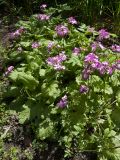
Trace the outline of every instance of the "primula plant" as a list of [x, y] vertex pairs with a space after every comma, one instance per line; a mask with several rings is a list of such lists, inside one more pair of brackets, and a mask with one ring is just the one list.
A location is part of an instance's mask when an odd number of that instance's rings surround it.
[[[35, 121], [33, 126], [36, 139], [45, 140], [49, 140], [58, 141], [60, 146], [65, 149], [65, 158], [80, 153], [94, 153], [99, 160], [120, 160], [120, 131], [119, 129], [120, 121], [119, 117], [120, 113], [120, 48], [119, 44], [113, 44], [111, 39], [118, 37], [104, 29], [98, 31], [85, 25], [80, 23], [75, 17], [69, 17], [65, 19], [62, 15], [63, 6], [56, 9], [52, 8], [46, 9], [47, 5], [42, 5], [40, 14], [31, 16], [28, 21], [20, 21], [17, 25], [18, 29], [14, 32], [10, 34], [11, 41], [11, 46], [8, 51], [8, 58], [6, 61], [7, 66], [3, 75], [4, 80], [9, 80], [9, 84], [4, 95], [3, 101], [10, 110], [15, 110], [19, 117], [20, 123], [25, 123], [29, 121]], [[65, 9], [69, 9], [70, 8], [64, 5]]]

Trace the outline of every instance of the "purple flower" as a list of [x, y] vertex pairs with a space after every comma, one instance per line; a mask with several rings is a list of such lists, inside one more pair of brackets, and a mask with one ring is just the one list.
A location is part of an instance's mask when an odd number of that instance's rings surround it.
[[52, 41], [49, 42], [47, 47], [49, 52], [50, 52], [53, 47], [54, 47], [55, 43]]
[[102, 42], [98, 42], [98, 46], [103, 50], [106, 48], [100, 43]]
[[73, 24], [77, 24], [77, 22], [74, 17], [69, 17], [68, 20], [69, 23], [75, 25]]
[[95, 69], [99, 71], [101, 75], [105, 74], [106, 73], [106, 69], [108, 65], [103, 62], [98, 64], [100, 65]]
[[85, 62], [87, 64], [95, 62], [98, 62], [98, 55], [97, 57], [94, 53], [90, 53], [86, 56], [85, 57], [84, 63]]
[[99, 62], [95, 62], [91, 64], [91, 68], [94, 70], [100, 68], [101, 64], [101, 62], [97, 61]]
[[73, 50], [73, 54], [76, 55], [78, 55], [80, 52], [80, 48], [75, 47]]
[[111, 49], [116, 52], [120, 52], [120, 46], [115, 44], [116, 45], [112, 45]]
[[65, 54], [65, 51], [62, 51], [59, 55], [60, 60], [61, 58], [61, 62], [66, 60], [67, 58]]
[[6, 69], [10, 72], [14, 69], [14, 66], [11, 66]]
[[54, 64], [54, 69], [58, 71], [65, 70], [65, 66], [64, 66], [60, 64], [56, 64], [55, 66]]
[[90, 68], [85, 68], [82, 72], [82, 78], [85, 80], [89, 79], [90, 73], [91, 75], [92, 71]]
[[68, 102], [67, 97], [67, 95], [64, 95], [61, 99], [57, 104], [57, 105], [59, 108], [63, 108], [67, 106]]
[[91, 44], [91, 47], [93, 52], [96, 51], [97, 47], [97, 43], [95, 42]]
[[111, 66], [113, 71], [115, 71], [117, 68], [117, 63], [113, 63], [115, 64], [111, 64], [113, 65]]
[[107, 74], [112, 75], [112, 74], [114, 70], [114, 68], [109, 66], [108, 65], [106, 72], [107, 70]]
[[101, 29], [100, 31], [99, 29], [99, 38], [100, 40], [109, 38], [110, 36], [109, 31], [108, 33], [105, 29]]
[[56, 33], [57, 31], [58, 36], [63, 37], [67, 35], [68, 35], [69, 31], [67, 27], [63, 25], [59, 25], [55, 27]]
[[116, 69], [120, 70], [120, 60], [117, 60], [115, 65]]
[[19, 29], [14, 32], [13, 31], [10, 35], [10, 39], [11, 38], [13, 39], [18, 37], [25, 31], [24, 27], [21, 26]]
[[109, 63], [105, 61], [103, 62], [98, 62], [95, 67], [94, 64], [95, 66], [94, 62], [91, 66], [95, 69], [98, 70], [101, 75], [107, 74], [111, 75], [113, 73], [114, 69], [113, 67], [109, 66]]
[[47, 4], [43, 4], [39, 7], [42, 9], [45, 9], [47, 6]]
[[106, 48], [99, 42], [95, 42], [93, 43], [92, 43], [91, 47], [93, 52], [96, 51], [97, 48], [99, 48], [103, 50]]
[[32, 45], [33, 50], [35, 48], [37, 48], [41, 45], [37, 42], [33, 42]]
[[5, 75], [7, 75], [13, 71], [14, 67], [15, 66], [10, 66], [7, 68], [7, 72], [6, 70]]
[[50, 19], [50, 16], [45, 14], [38, 14], [37, 18], [42, 21], [45, 21]]
[[49, 57], [46, 62], [48, 62], [46, 63], [52, 66], [54, 66], [52, 67], [56, 70], [64, 70], [65, 68], [66, 67], [62, 65], [62, 62], [66, 60], [67, 57], [66, 56], [64, 51], [62, 52], [58, 55], [53, 57]]
[[80, 87], [80, 91], [79, 89], [80, 93], [86, 93], [90, 90], [89, 89], [86, 85], [81, 85]]

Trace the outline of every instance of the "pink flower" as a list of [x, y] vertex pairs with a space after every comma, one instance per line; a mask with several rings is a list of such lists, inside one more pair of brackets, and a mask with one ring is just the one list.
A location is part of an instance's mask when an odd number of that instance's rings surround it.
[[10, 72], [14, 69], [14, 66], [10, 66], [10, 68], [9, 66], [7, 70]]
[[45, 14], [38, 14], [37, 18], [42, 21], [46, 21], [50, 19], [50, 16]]
[[115, 66], [116, 69], [120, 70], [120, 60], [117, 60]]
[[37, 42], [33, 42], [32, 45], [33, 50], [35, 48], [37, 48], [41, 45]]
[[75, 47], [73, 50], [73, 54], [75, 55], [79, 55], [80, 51], [80, 48]]
[[67, 27], [63, 25], [59, 25], [55, 27], [56, 33], [57, 31], [58, 36], [63, 37], [67, 35], [68, 35], [69, 31]]
[[106, 48], [99, 42], [93, 42], [91, 46], [93, 52], [95, 52], [97, 48], [99, 48], [103, 50]]
[[69, 17], [68, 20], [69, 23], [75, 25], [73, 24], [77, 24], [77, 22], [74, 17]]
[[100, 31], [99, 29], [99, 38], [100, 40], [109, 38], [110, 36], [109, 31], [108, 33], [105, 29], [101, 29]]
[[97, 47], [97, 43], [95, 42], [91, 44], [91, 47], [93, 52], [96, 51]]
[[7, 72], [6, 70], [5, 75], [7, 75], [13, 71], [14, 67], [15, 66], [10, 66], [7, 68]]
[[47, 47], [49, 52], [50, 52], [53, 47], [54, 47], [55, 43], [56, 42], [51, 41], [49, 42]]
[[21, 26], [19, 29], [14, 32], [13, 31], [10, 35], [10, 39], [11, 37], [13, 39], [18, 37], [22, 35], [21, 34], [25, 31], [24, 27]]
[[85, 85], [81, 85], [80, 88], [80, 93], [87, 93], [89, 90], [89, 88]]
[[100, 43], [102, 42], [98, 42], [98, 45], [100, 49], [104, 50], [106, 48]]
[[96, 62], [98, 62], [98, 56], [93, 53], [89, 53], [86, 57], [85, 55], [85, 60], [84, 61], [86, 64]]
[[39, 7], [42, 9], [45, 9], [47, 6], [47, 4], [43, 4]]
[[115, 52], [120, 52], [120, 46], [115, 44], [116, 45], [112, 45], [111, 49]]
[[52, 65], [54, 69], [57, 70], [64, 70], [65, 68], [66, 67], [62, 65], [62, 62], [66, 60], [67, 57], [66, 56], [64, 51], [62, 52], [58, 55], [53, 57], [49, 57], [47, 60], [47, 64], [51, 65], [51, 67]]
[[68, 102], [67, 97], [67, 95], [64, 95], [61, 99], [57, 104], [57, 105], [59, 108], [63, 108], [67, 106]]
[[82, 78], [85, 80], [89, 79], [90, 73], [91, 75], [92, 71], [90, 68], [85, 68], [82, 72]]

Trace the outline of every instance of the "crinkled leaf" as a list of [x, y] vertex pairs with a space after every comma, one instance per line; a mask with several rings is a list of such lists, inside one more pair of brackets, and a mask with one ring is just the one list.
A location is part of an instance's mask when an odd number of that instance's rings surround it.
[[105, 94], [109, 94], [107, 95], [113, 94], [113, 90], [111, 86], [107, 85], [105, 85], [105, 89], [104, 90]]
[[30, 116], [30, 109], [27, 105], [23, 105], [23, 112], [22, 110], [19, 114], [19, 121], [22, 125], [26, 120], [29, 120]]

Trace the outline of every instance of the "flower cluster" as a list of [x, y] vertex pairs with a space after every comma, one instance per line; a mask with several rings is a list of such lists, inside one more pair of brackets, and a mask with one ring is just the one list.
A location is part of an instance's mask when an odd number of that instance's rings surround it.
[[48, 64], [54, 67], [55, 70], [64, 70], [65, 68], [66, 67], [62, 65], [62, 62], [66, 60], [67, 57], [66, 56], [64, 51], [62, 52], [58, 55], [53, 57], [49, 57], [47, 60], [47, 64]]
[[10, 38], [13, 39], [18, 37], [22, 35], [21, 34], [25, 31], [24, 27], [20, 27], [19, 29], [14, 32], [13, 31], [10, 35]]
[[108, 39], [110, 36], [109, 31], [108, 33], [105, 29], [101, 29], [100, 31], [99, 29], [99, 38], [100, 40], [104, 39]]
[[68, 102], [67, 97], [67, 95], [64, 95], [61, 99], [57, 104], [57, 105], [59, 108], [63, 108], [67, 106]]
[[85, 64], [85, 69], [83, 71], [83, 77], [84, 79], [88, 79], [90, 74], [94, 71], [96, 70], [97, 71], [102, 75], [107, 74], [111, 75], [115, 69], [115, 68], [114, 66], [110, 66], [108, 62], [104, 61], [105, 62], [100, 62], [98, 56], [93, 53], [89, 53], [85, 58], [84, 62]]
[[37, 19], [39, 19], [41, 21], [46, 21], [50, 19], [50, 16], [45, 14], [39, 14], [37, 15]]
[[120, 52], [120, 46], [115, 44], [116, 45], [112, 45], [111, 49], [115, 52]]
[[77, 22], [75, 18], [73, 17], [69, 17], [68, 19], [68, 23], [72, 24], [74, 24], [72, 25], [77, 24]]
[[93, 53], [89, 53], [86, 57], [85, 55], [85, 60], [83, 61], [87, 64], [89, 64], [93, 63], [98, 62], [98, 56]]
[[37, 48], [41, 45], [37, 42], [33, 42], [32, 45], [33, 50], [35, 48]]
[[67, 35], [68, 35], [69, 31], [67, 27], [63, 25], [59, 25], [55, 27], [55, 31], [56, 31], [58, 36], [63, 37]]

